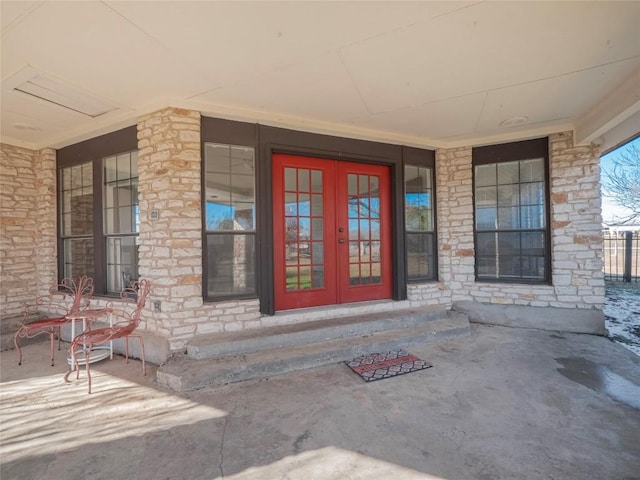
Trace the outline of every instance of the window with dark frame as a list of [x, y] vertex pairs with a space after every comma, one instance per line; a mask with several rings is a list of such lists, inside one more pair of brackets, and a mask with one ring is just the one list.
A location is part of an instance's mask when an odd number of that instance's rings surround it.
[[[97, 293], [116, 294], [136, 280], [138, 276], [138, 239], [139, 223], [137, 181], [137, 151], [131, 151], [98, 160], [104, 173], [99, 177], [94, 179], [94, 162], [88, 162], [60, 169], [61, 229], [63, 277], [86, 275], [94, 278], [96, 274], [96, 262], [102, 262], [106, 267], [106, 282], [95, 282], [101, 287]], [[102, 213], [103, 228], [95, 229], [95, 217], [96, 206]], [[105, 245], [105, 257], [97, 258], [95, 246], [99, 242]], [[95, 190], [101, 194], [95, 195]]]
[[137, 129], [133, 126], [60, 149], [57, 153], [58, 172], [59, 222], [59, 277], [87, 275], [94, 279], [95, 295], [118, 295], [122, 289], [138, 279], [138, 234], [139, 230]]
[[436, 267], [436, 247], [434, 207], [433, 168], [425, 166], [405, 165], [404, 170], [405, 225], [407, 260], [407, 277], [409, 282], [428, 281], [435, 280], [437, 276]]
[[501, 282], [546, 283], [550, 276], [549, 268], [547, 170], [548, 156], [546, 139], [488, 147], [481, 147], [473, 150], [474, 175], [475, 241], [476, 279]]
[[256, 255], [255, 232], [256, 213], [255, 190], [255, 151], [252, 147], [213, 143], [204, 143], [204, 182], [205, 198], [204, 219], [207, 251], [206, 255], [205, 296], [207, 300], [240, 297], [252, 297], [256, 295]]

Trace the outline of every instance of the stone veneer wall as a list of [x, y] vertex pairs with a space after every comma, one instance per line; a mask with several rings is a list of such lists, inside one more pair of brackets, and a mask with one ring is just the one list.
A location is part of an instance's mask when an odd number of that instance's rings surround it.
[[[149, 279], [152, 284], [151, 298], [144, 316], [147, 320], [143, 327], [168, 339], [171, 352], [184, 349], [187, 341], [195, 335], [231, 331], [260, 326], [259, 300], [231, 301], [204, 304], [202, 293], [202, 225], [200, 116], [198, 112], [172, 108], [167, 108], [140, 118], [138, 123], [140, 234], [139, 263], [141, 277]], [[161, 301], [161, 312], [153, 312], [153, 300]], [[156, 208], [159, 213], [159, 220], [151, 220], [150, 212]]]
[[[594, 147], [575, 147], [571, 131], [550, 135], [551, 252], [552, 258], [552, 285], [536, 285], [475, 282], [474, 265], [472, 169], [472, 148], [437, 150], [436, 155], [440, 281], [444, 285], [434, 284], [450, 294], [451, 301], [470, 300], [495, 304], [543, 307], [576, 308], [601, 310], [604, 302], [604, 276], [602, 270], [602, 250], [599, 154]], [[425, 285], [409, 288], [411, 300], [421, 288], [429, 288]]]
[[50, 149], [38, 151], [2, 144], [0, 150], [0, 294], [1, 316], [2, 320], [19, 316], [26, 303], [33, 302], [36, 296], [46, 293], [56, 280], [56, 188], [55, 151]]

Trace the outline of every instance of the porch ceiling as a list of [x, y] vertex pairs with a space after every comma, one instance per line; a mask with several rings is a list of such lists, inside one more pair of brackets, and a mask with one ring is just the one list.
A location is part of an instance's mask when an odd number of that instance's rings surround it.
[[[195, 109], [209, 115], [332, 134], [429, 147], [476, 145], [532, 137], [563, 129], [573, 129], [579, 142], [603, 141], [605, 149], [640, 131], [640, 2], [140, 2], [98, 1], [62, 2], [1, 1], [1, 141], [30, 148], [59, 147], [134, 123], [136, 117], [167, 105]], [[107, 104], [110, 111], [94, 117], [55, 105], [14, 89], [37, 74], [51, 78]]]

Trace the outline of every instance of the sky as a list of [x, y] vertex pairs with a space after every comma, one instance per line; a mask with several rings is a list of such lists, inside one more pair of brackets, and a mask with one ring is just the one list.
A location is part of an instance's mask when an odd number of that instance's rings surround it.
[[[602, 210], [603, 222], [607, 223], [611, 222], [615, 222], [616, 217], [619, 218], [629, 214], [631, 212], [619, 206], [611, 199], [603, 195], [602, 200]], [[606, 155], [601, 158], [601, 167], [602, 173], [601, 180], [604, 186], [606, 184], [607, 180], [605, 172], [613, 169], [614, 160], [623, 152], [624, 152], [629, 145], [634, 145], [640, 148], [640, 136], [633, 141]]]

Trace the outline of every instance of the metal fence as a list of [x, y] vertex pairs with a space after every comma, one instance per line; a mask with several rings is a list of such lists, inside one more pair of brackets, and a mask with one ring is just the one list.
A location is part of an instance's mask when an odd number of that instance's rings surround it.
[[603, 231], [604, 249], [604, 266], [605, 280], [615, 281], [636, 282], [640, 282], [640, 231]]

